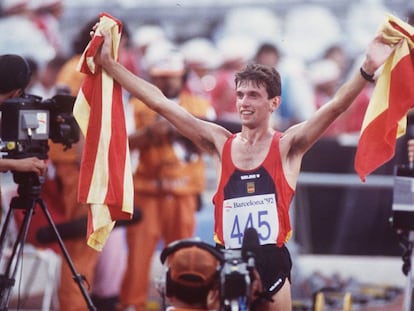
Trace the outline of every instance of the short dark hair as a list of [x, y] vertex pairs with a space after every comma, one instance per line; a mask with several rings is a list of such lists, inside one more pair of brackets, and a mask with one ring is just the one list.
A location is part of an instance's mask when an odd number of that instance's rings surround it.
[[260, 64], [251, 63], [246, 66], [243, 70], [236, 73], [235, 78], [235, 86], [237, 87], [243, 82], [249, 81], [253, 83], [258, 86], [264, 86], [268, 94], [268, 99], [272, 98], [276, 96], [281, 96], [281, 80], [280, 75], [277, 70], [273, 67], [268, 66]]
[[30, 82], [31, 76], [31, 68], [26, 59], [18, 55], [12, 54], [5, 54], [0, 56], [0, 94], [5, 94], [14, 90], [18, 90], [19, 89], [24, 90]]
[[206, 302], [209, 291], [213, 288], [216, 283], [213, 283], [205, 286], [196, 287], [196, 288], [190, 286], [186, 286], [178, 283], [170, 279], [170, 275], [167, 275], [167, 296], [173, 296], [180, 300], [189, 304], [193, 304], [202, 302], [204, 303]]

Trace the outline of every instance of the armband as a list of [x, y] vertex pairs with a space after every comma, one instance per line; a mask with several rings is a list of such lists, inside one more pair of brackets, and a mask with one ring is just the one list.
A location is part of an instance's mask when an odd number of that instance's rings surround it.
[[363, 78], [367, 81], [372, 83], [375, 82], [374, 78], [374, 74], [371, 75], [366, 72], [362, 67], [361, 65], [360, 69], [360, 73]]

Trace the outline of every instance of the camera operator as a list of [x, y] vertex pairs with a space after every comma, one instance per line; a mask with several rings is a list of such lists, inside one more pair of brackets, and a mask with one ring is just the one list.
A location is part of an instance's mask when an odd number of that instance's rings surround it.
[[223, 258], [221, 253], [208, 244], [194, 239], [182, 239], [169, 244], [162, 252], [160, 256], [161, 262], [166, 265], [165, 281], [162, 285], [161, 292], [162, 297], [168, 299], [168, 310], [208, 310], [219, 309], [219, 274]]
[[[21, 96], [23, 95], [25, 89], [29, 83], [31, 78], [31, 73], [30, 66], [24, 58], [17, 55], [9, 54], [0, 55], [0, 105], [8, 99]], [[0, 171], [3, 172], [9, 171], [26, 172], [33, 172], [40, 176], [45, 175], [47, 166], [45, 162], [35, 157], [26, 157], [28, 158], [16, 159], [0, 159]]]
[[[227, 310], [224, 301], [227, 297], [223, 297], [226, 293], [227, 287], [235, 284], [226, 284], [229, 280], [226, 276], [225, 266], [230, 262], [235, 262], [236, 258], [242, 260], [242, 257], [237, 258], [240, 254], [236, 252], [230, 255], [231, 259], [218, 249], [196, 238], [178, 240], [169, 244], [162, 252], [160, 256], [160, 260], [166, 267], [165, 279], [163, 280], [161, 288], [161, 294], [163, 299], [168, 298], [168, 310]], [[263, 292], [262, 282], [258, 273], [254, 266], [248, 271], [244, 271], [248, 274], [249, 282], [248, 291], [245, 298], [249, 302], [247, 306], [249, 310], [254, 310], [255, 304], [258, 300]], [[231, 273], [239, 274], [237, 267], [231, 265]]]

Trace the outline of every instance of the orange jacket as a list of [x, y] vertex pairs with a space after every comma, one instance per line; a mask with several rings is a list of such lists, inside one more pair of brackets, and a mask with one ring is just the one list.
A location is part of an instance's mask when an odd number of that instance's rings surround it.
[[[144, 150], [140, 150], [139, 163], [134, 175], [134, 185], [135, 191], [156, 194], [162, 193], [185, 194], [194, 194], [201, 193], [205, 187], [205, 169], [203, 160], [201, 154], [192, 143], [180, 136], [174, 139], [167, 135], [159, 139], [162, 141], [156, 145], [151, 145]], [[199, 117], [207, 117], [208, 111], [213, 108], [207, 100], [193, 95], [187, 92], [183, 92], [180, 96], [179, 100], [179, 104], [192, 114]], [[158, 114], [150, 109], [144, 104], [135, 98], [131, 100], [134, 107], [134, 116], [137, 129], [141, 129], [155, 122], [160, 118]], [[191, 160], [183, 160], [177, 150], [187, 151], [191, 151]]]
[[[75, 69], [80, 59], [80, 55], [75, 55], [66, 62], [61, 69], [58, 75], [56, 85], [68, 87], [71, 91], [71, 95], [76, 96], [78, 93], [85, 75]], [[80, 161], [78, 152], [75, 145], [71, 148], [63, 152], [63, 145], [58, 143], [54, 143], [50, 141], [49, 144], [50, 149], [49, 154], [50, 159], [54, 162], [76, 162]]]

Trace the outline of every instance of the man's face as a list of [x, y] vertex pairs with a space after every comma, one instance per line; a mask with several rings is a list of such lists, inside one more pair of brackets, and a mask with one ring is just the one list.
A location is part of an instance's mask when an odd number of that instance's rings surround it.
[[182, 75], [161, 75], [153, 76], [151, 77], [152, 81], [162, 92], [167, 98], [172, 99], [178, 97], [183, 87], [184, 82], [183, 79]]
[[269, 118], [272, 113], [277, 107], [275, 103], [274, 99], [269, 99], [266, 89], [263, 85], [258, 86], [250, 81], [245, 81], [239, 84], [236, 89], [237, 103], [237, 107], [240, 117], [241, 121], [243, 125], [252, 125], [257, 124], [261, 122], [268, 122]]

